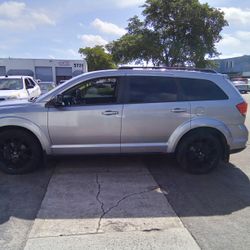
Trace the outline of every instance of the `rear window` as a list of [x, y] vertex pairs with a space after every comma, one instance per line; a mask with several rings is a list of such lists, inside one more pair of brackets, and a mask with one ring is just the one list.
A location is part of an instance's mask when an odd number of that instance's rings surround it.
[[189, 101], [211, 100], [224, 100], [228, 99], [228, 97], [220, 87], [219, 87], [214, 83], [208, 80], [200, 79], [193, 79], [180, 78], [178, 81], [183, 93], [182, 99]]
[[129, 84], [129, 94], [128, 98], [129, 103], [147, 103], [172, 102], [177, 101], [178, 92], [177, 89], [176, 83], [174, 78], [147, 76], [130, 76], [129, 78], [128, 76]]

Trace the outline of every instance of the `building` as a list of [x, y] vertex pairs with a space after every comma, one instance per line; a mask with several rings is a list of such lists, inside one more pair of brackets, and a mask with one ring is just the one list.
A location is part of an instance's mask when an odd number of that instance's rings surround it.
[[0, 59], [0, 75], [26, 75], [31, 76], [42, 81], [50, 81], [54, 82], [58, 84], [61, 80], [67, 80], [82, 73], [87, 72], [87, 64], [84, 59], [80, 60], [68, 60], [46, 59], [26, 59], [8, 58]]
[[246, 56], [231, 58], [214, 60], [217, 65], [216, 68], [217, 71], [221, 73], [227, 74], [231, 76], [237, 76], [241, 77], [250, 78], [250, 56], [244, 55]]

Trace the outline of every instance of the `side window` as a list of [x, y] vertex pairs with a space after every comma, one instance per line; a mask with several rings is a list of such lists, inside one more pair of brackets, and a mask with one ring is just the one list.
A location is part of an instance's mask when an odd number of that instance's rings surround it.
[[25, 85], [26, 89], [28, 89], [32, 88], [32, 84], [31, 86], [30, 83], [26, 77], [25, 80]]
[[29, 79], [27, 78], [25, 78], [25, 83], [26, 89], [31, 89], [35, 87], [35, 83]]
[[130, 76], [132, 77], [128, 77], [129, 81], [129, 91], [128, 102], [131, 103], [151, 103], [170, 102], [174, 102], [178, 100], [178, 92], [176, 84], [174, 78], [168, 77], [146, 76]]
[[36, 86], [36, 84], [32, 79], [28, 79], [31, 85], [34, 87]]
[[183, 92], [183, 96], [184, 100], [192, 101], [209, 100], [223, 100], [228, 99], [228, 97], [223, 91], [223, 90], [214, 83], [208, 80], [198, 79], [192, 79], [180, 78], [178, 80]]
[[99, 104], [103, 104], [116, 103], [117, 101], [117, 92], [118, 82], [117, 78], [100, 78], [96, 79], [93, 79], [82, 83], [70, 89], [63, 93], [63, 95], [64, 101], [66, 105], [82, 105]]

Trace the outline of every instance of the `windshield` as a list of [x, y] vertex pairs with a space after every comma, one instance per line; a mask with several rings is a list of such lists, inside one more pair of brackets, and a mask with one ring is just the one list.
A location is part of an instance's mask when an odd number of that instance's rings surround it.
[[40, 82], [39, 85], [42, 90], [49, 90], [53, 89], [53, 84], [51, 83]]
[[23, 84], [21, 79], [0, 79], [0, 90], [18, 90], [23, 89]]

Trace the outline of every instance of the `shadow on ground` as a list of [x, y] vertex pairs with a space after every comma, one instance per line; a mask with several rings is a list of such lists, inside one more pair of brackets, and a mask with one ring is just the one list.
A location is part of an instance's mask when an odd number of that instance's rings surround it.
[[239, 168], [231, 163], [227, 164], [223, 164], [217, 169], [211, 173], [206, 175], [191, 175], [183, 172], [176, 164], [175, 160], [164, 157], [151, 157], [147, 159], [146, 164], [149, 170], [162, 189], [165, 190], [165, 195], [174, 209], [178, 216], [182, 217], [203, 216], [227, 215], [250, 206], [250, 184], [248, 176]]
[[30, 220], [34, 220], [39, 209], [43, 198], [46, 192], [47, 186], [53, 171], [53, 166], [48, 168], [40, 169], [34, 173], [23, 175], [8, 175], [0, 172], [0, 224], [1, 224], [9, 220], [10, 217], [15, 217]]
[[[164, 191], [165, 195], [173, 207], [178, 216], [184, 217], [193, 216], [203, 216], [226, 215], [245, 208], [250, 205], [250, 185], [249, 178], [238, 168], [232, 164], [226, 165], [222, 165], [215, 171], [207, 175], [191, 175], [184, 172], [178, 168], [174, 159], [164, 156], [151, 156], [147, 157], [141, 156], [136, 157], [126, 156], [119, 157], [98, 157], [94, 159], [87, 157], [79, 157], [74, 161], [88, 162], [88, 167], [93, 167], [93, 173], [98, 172], [102, 173], [115, 171], [119, 171], [120, 163], [125, 161], [129, 164], [141, 162], [142, 168], [146, 166], [149, 170], [158, 184]], [[34, 219], [40, 206], [48, 185], [51, 176], [54, 170], [53, 163], [63, 160], [56, 159], [49, 167], [28, 175], [14, 176], [0, 174], [0, 224], [8, 221], [10, 217], [15, 217], [30, 220]], [[76, 218], [73, 212], [69, 212], [68, 214], [60, 213], [52, 215], [52, 218], [56, 218], [63, 217], [59, 219]], [[137, 217], [158, 217], [166, 216], [165, 212], [158, 214], [154, 211], [151, 213], [143, 214], [136, 214]], [[71, 173], [75, 171], [77, 175], [84, 175], [86, 168], [84, 167], [69, 168]], [[67, 158], [62, 161], [70, 162], [72, 158]], [[127, 214], [126, 217], [135, 216], [135, 214]], [[136, 181], [140, 182], [140, 176], [139, 174]], [[97, 190], [95, 185], [93, 193]], [[113, 186], [114, 190], [119, 186]], [[139, 193], [144, 191], [138, 189]], [[118, 219], [121, 215], [117, 213]], [[104, 167], [99, 168], [98, 164]], [[46, 215], [48, 220], [50, 215]]]

